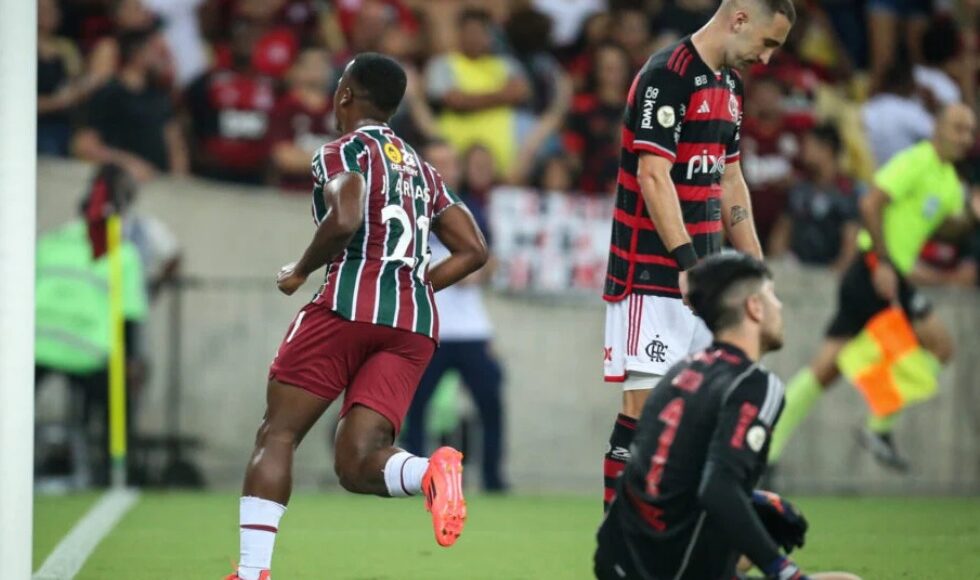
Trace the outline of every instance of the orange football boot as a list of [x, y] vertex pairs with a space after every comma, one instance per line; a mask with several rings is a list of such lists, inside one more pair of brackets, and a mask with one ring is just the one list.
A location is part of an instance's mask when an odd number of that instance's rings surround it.
[[429, 464], [422, 481], [422, 490], [425, 495], [425, 508], [431, 513], [436, 541], [440, 546], [450, 547], [457, 541], [462, 532], [467, 517], [465, 500], [462, 488], [462, 453], [450, 447], [440, 447], [429, 457]]

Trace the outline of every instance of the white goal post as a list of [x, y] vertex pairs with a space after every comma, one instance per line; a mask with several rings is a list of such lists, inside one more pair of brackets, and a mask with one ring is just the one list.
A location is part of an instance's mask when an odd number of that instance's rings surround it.
[[0, 0], [0, 559], [5, 580], [30, 580], [32, 571], [32, 544], [34, 411], [34, 300], [36, 205], [36, 118], [37, 21], [35, 0]]

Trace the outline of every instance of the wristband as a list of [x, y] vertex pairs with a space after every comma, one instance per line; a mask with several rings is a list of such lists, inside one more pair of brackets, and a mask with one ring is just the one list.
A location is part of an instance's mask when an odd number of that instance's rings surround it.
[[685, 243], [671, 251], [670, 254], [677, 264], [680, 270], [685, 271], [690, 269], [696, 265], [698, 261], [698, 256], [691, 243]]

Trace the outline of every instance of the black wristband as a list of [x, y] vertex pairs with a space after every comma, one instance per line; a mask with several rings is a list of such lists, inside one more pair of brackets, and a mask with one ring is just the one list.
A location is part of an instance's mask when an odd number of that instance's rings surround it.
[[696, 265], [698, 261], [698, 256], [691, 243], [685, 243], [670, 252], [672, 257], [677, 264], [680, 270], [684, 271], [688, 270]]

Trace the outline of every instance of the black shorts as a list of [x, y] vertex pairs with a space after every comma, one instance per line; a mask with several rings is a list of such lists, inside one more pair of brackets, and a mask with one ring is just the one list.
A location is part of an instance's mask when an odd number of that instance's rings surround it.
[[[838, 309], [827, 329], [826, 336], [834, 338], [849, 338], [857, 335], [874, 315], [888, 307], [889, 303], [879, 297], [873, 286], [871, 274], [864, 254], [860, 254], [848, 268], [842, 277], [838, 295]], [[932, 310], [932, 303], [903, 277], [898, 275], [899, 291], [899, 303], [911, 321], [924, 319]]]

